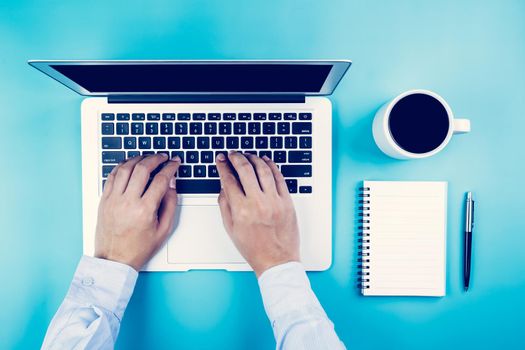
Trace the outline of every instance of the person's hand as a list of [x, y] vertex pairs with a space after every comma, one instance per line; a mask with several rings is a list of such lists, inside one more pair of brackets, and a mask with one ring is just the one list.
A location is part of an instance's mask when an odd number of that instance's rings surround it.
[[300, 260], [299, 245], [299, 232], [293, 203], [283, 176], [274, 162], [267, 157], [260, 158], [254, 155], [245, 155], [237, 152], [233, 152], [228, 155], [229, 161], [237, 173], [240, 181], [236, 177], [232, 171], [224, 154], [220, 153], [217, 157], [217, 168], [220, 175], [222, 188], [218, 199], [224, 226], [236, 247], [253, 269], [258, 277], [266, 270], [274, 266], [287, 262]]
[[[108, 176], [98, 210], [98, 219], [96, 231], [95, 257], [106, 259], [126, 264], [138, 271], [154, 254], [166, 239], [173, 228], [177, 199], [174, 176], [180, 165], [180, 157], [167, 161], [167, 156], [163, 154], [157, 154], [148, 157], [138, 156], [116, 166]], [[145, 190], [152, 172], [164, 162], [164, 166], [155, 176], [146, 191]]]

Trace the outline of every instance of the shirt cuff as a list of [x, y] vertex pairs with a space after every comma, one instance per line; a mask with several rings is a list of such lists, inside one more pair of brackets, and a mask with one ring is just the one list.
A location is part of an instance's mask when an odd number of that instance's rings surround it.
[[80, 261], [76, 270], [72, 283], [68, 292], [67, 298], [75, 300], [77, 302], [91, 306], [99, 306], [113, 313], [120, 320], [122, 320], [123, 315], [134, 289], [138, 275], [137, 271], [128, 265], [108, 260], [96, 258], [88, 256], [83, 256]]
[[259, 277], [258, 281], [266, 313], [272, 323], [272, 327], [276, 327], [276, 322], [283, 321], [291, 317], [295, 318], [306, 315], [313, 315], [326, 317], [325, 313], [317, 298], [312, 290], [306, 273], [302, 264], [298, 262], [290, 262], [275, 266], [267, 270]]

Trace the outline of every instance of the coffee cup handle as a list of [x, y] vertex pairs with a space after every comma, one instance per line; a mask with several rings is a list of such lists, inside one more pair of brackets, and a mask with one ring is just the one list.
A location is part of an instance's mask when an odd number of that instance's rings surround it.
[[455, 134], [460, 134], [467, 133], [471, 131], [471, 124], [469, 119], [454, 119], [453, 124], [454, 127], [453, 132]]

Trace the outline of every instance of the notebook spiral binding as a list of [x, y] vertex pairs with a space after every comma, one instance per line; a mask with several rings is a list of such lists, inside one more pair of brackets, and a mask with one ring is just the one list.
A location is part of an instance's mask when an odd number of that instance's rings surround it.
[[362, 290], [370, 288], [370, 271], [369, 273], [370, 265], [370, 220], [370, 187], [360, 187], [358, 195], [358, 217], [359, 215], [358, 224], [358, 237], [359, 235], [358, 244], [358, 279], [357, 277], [358, 287]]

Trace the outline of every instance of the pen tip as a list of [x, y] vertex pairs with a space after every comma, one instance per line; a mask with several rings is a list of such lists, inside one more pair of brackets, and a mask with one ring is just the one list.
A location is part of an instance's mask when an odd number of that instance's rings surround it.
[[465, 286], [464, 289], [465, 292], [467, 292], [469, 287], [467, 286]]

